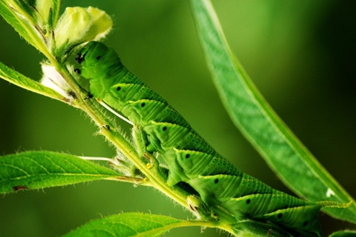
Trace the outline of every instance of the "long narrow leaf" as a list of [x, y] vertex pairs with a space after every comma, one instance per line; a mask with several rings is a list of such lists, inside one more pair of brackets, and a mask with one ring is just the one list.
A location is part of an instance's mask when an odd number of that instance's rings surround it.
[[61, 95], [57, 92], [45, 86], [38, 82], [33, 80], [10, 68], [0, 62], [0, 78], [2, 78], [11, 83], [20, 87], [31, 91], [40, 94], [47, 96], [51, 98], [59, 100], [63, 102], [69, 102], [69, 100]]
[[298, 194], [312, 201], [331, 200], [343, 203], [354, 202], [347, 208], [341, 209], [329, 208], [325, 211], [335, 217], [349, 221], [356, 222], [356, 205], [352, 198], [322, 166], [302, 144], [274, 112], [256, 88], [240, 64], [236, 59], [230, 49], [226, 41], [222, 30], [211, 4], [208, 0], [191, 0], [197, 29], [206, 58], [209, 67], [221, 98], [230, 116], [235, 124], [260, 153], [271, 167], [280, 177], [284, 182]]
[[33, 34], [34, 30], [31, 28], [33, 28], [29, 23], [29, 22], [20, 17], [16, 12], [16, 10], [11, 7], [9, 1], [5, 1], [3, 0], [1, 1], [0, 2], [0, 14], [20, 35], [22, 37], [28, 42], [35, 47], [36, 47], [36, 45]]
[[149, 237], [158, 236], [163, 233], [177, 226], [182, 221], [171, 217], [150, 214], [136, 213], [125, 213], [123, 214], [115, 215], [100, 219], [90, 222], [79, 228], [62, 237], [83, 236], [112, 237], [131, 237], [135, 236], [137, 237], [142, 236]]
[[66, 154], [46, 151], [31, 151], [16, 154], [8, 155], [0, 157], [0, 193], [7, 193], [25, 189], [36, 189], [73, 184], [83, 182], [105, 179], [113, 179], [120, 175], [111, 169], [94, 164], [93, 162], [87, 161], [75, 156]]
[[[174, 228], [199, 226], [212, 227], [216, 227], [216, 224], [208, 222], [191, 220], [179, 220], [171, 217], [153, 214], [135, 213], [124, 213], [122, 214], [114, 215], [89, 222], [65, 235], [63, 237], [81, 236], [112, 237], [149, 237], [158, 236]], [[256, 237], [263, 237], [267, 235], [278, 237], [287, 237], [291, 235], [281, 230], [277, 230], [267, 223], [258, 222], [251, 220], [246, 220], [235, 223], [230, 229], [230, 233], [237, 235], [235, 236]]]

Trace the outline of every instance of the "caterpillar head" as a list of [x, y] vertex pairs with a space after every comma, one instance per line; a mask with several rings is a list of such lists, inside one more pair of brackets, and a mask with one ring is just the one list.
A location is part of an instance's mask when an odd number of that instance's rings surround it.
[[76, 60], [83, 67], [80, 69], [75, 69], [75, 72], [79, 74], [83, 77], [90, 80], [90, 93], [95, 97], [101, 99], [106, 95], [109, 89], [111, 84], [115, 81], [115, 76], [119, 70], [123, 67], [119, 58], [114, 50], [99, 42], [91, 41], [82, 48], [77, 57]]
[[115, 51], [102, 43], [94, 41], [91, 41], [82, 48], [78, 55], [76, 59], [77, 62], [82, 65], [81, 75], [85, 78], [89, 79], [98, 77], [102, 75], [110, 70], [110, 68], [116, 67], [120, 64], [120, 60]]

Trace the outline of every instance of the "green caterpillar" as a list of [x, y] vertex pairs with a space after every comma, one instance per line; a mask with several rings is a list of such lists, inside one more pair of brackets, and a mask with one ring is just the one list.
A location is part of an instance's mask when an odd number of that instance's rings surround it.
[[297, 233], [301, 236], [321, 236], [318, 220], [318, 215], [322, 205], [307, 202], [273, 189], [260, 181], [243, 173], [219, 154], [202, 138], [193, 130], [186, 120], [159, 95], [148, 87], [139, 79], [125, 68], [115, 51], [98, 42], [89, 42], [80, 52], [76, 60], [82, 66], [82, 70], [75, 70], [90, 82], [90, 92], [94, 97], [103, 101], [116, 110], [120, 112], [139, 128], [140, 136], [145, 139], [146, 150], [151, 153], [156, 152], [162, 156], [169, 169], [167, 184], [171, 186], [181, 182], [189, 184], [199, 195], [202, 201], [209, 206], [218, 206], [226, 210], [239, 220], [248, 218], [270, 222]]

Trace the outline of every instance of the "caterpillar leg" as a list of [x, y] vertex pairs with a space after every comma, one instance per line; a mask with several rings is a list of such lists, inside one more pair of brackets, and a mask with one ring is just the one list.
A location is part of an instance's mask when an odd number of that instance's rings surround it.
[[132, 134], [133, 140], [135, 144], [137, 151], [139, 155], [139, 156], [144, 157], [144, 155], [146, 152], [147, 140], [145, 135], [143, 131], [139, 126], [135, 125], [134, 125], [132, 130]]
[[156, 158], [150, 153], [147, 150], [147, 146], [148, 142], [146, 138], [147, 138], [146, 134], [144, 132], [141, 128], [141, 127], [134, 125], [132, 132], [133, 140], [134, 142], [139, 156], [146, 159], [149, 163], [146, 165], [150, 168], [156, 166], [158, 166], [158, 162]]
[[206, 220], [210, 221], [212, 220], [219, 221], [219, 219], [217, 215], [211, 211], [207, 204], [202, 201], [201, 198], [195, 195], [191, 195], [187, 197], [187, 203], [189, 207], [197, 218], [197, 219], [202, 220]]

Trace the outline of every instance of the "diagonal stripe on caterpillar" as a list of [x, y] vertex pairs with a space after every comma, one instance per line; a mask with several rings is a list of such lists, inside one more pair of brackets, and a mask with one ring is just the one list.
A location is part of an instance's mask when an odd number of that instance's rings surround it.
[[236, 220], [247, 218], [272, 222], [287, 229], [291, 229], [304, 236], [321, 236], [318, 220], [318, 215], [322, 205], [315, 203], [306, 202], [302, 200], [273, 189], [260, 181], [242, 172], [219, 154], [202, 138], [193, 130], [187, 121], [160, 96], [124, 67], [115, 51], [98, 42], [93, 41], [84, 46], [76, 59], [82, 66], [82, 70], [77, 70], [82, 76], [90, 81], [90, 93], [124, 115], [136, 126], [140, 127], [140, 134], [147, 142], [146, 150], [151, 153], [158, 152], [163, 158], [169, 169], [167, 184], [172, 186], [180, 182], [188, 183], [200, 196], [201, 200], [209, 206], [220, 206], [235, 216]]

